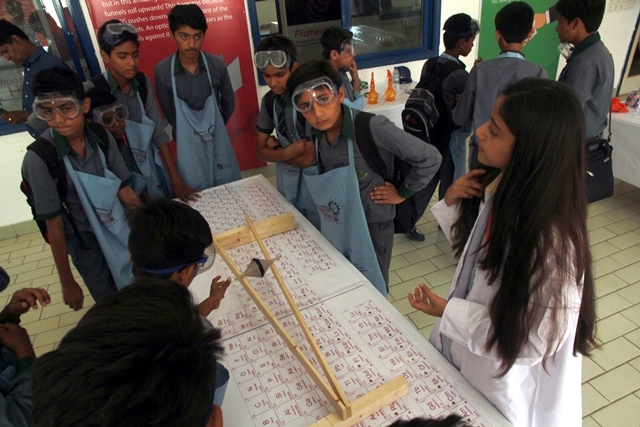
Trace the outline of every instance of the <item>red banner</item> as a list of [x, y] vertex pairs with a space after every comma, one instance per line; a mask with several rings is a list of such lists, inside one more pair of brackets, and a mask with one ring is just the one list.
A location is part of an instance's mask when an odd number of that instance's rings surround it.
[[255, 156], [257, 133], [255, 128], [259, 111], [249, 32], [247, 22], [244, 0], [190, 0], [178, 2], [167, 2], [156, 0], [86, 0], [92, 19], [92, 24], [96, 33], [101, 24], [108, 20], [116, 19], [133, 24], [139, 29], [140, 51], [140, 70], [148, 75], [153, 82], [155, 65], [163, 59], [177, 52], [176, 45], [170, 37], [167, 16], [173, 6], [177, 4], [197, 4], [203, 11], [207, 19], [208, 28], [202, 50], [221, 56], [227, 65], [235, 90], [236, 108], [227, 126], [241, 169], [245, 170], [265, 165]]

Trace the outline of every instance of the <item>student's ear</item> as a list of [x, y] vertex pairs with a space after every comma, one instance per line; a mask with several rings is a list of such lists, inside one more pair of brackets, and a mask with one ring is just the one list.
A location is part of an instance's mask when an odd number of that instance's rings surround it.
[[343, 86], [340, 86], [338, 89], [338, 101], [341, 103], [343, 103], [344, 99], [344, 90]]
[[574, 20], [569, 23], [569, 27], [570, 26], [572, 30], [577, 31], [580, 27], [584, 28], [584, 22], [578, 17], [577, 16]]
[[18, 46], [21, 46], [23, 43], [23, 39], [14, 34], [15, 35], [11, 35], [11, 40], [13, 45], [14, 44]]
[[179, 271], [174, 273], [170, 279], [175, 281], [181, 285], [188, 287], [191, 283], [195, 277], [197, 265], [196, 264], [192, 264]]
[[101, 57], [105, 65], [109, 65], [110, 61], [109, 55], [103, 50], [101, 48], [100, 53]]
[[332, 61], [336, 61], [340, 57], [340, 53], [336, 50], [331, 50], [330, 54], [329, 55], [329, 59]]
[[500, 43], [502, 39], [502, 35], [500, 31], [498, 30], [496, 30], [496, 39], [498, 43]]
[[296, 70], [298, 66], [298, 62], [294, 62], [291, 67], [290, 72], [292, 72]]
[[91, 100], [89, 97], [85, 97], [85, 99], [83, 100], [81, 105], [83, 109], [84, 114], [86, 114], [89, 112], [91, 104]]

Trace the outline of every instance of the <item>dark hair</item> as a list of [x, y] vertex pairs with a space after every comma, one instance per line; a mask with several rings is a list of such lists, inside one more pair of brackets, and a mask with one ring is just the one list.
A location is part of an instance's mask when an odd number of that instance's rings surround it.
[[0, 45], [8, 44], [12, 43], [11, 35], [15, 35], [19, 37], [19, 38], [29, 40], [28, 36], [24, 32], [24, 31], [17, 26], [10, 22], [4, 19], [0, 19]]
[[353, 33], [350, 31], [337, 26], [333, 26], [326, 29], [321, 35], [320, 42], [323, 47], [322, 57], [325, 59], [329, 59], [332, 50], [337, 50], [341, 49], [342, 43], [346, 40], [353, 38]]
[[495, 26], [507, 43], [520, 43], [524, 42], [532, 30], [534, 15], [534, 11], [530, 5], [522, 1], [516, 1], [506, 5], [495, 15]]
[[288, 38], [284, 36], [278, 35], [263, 38], [259, 44], [255, 47], [254, 52], [266, 51], [282, 51], [289, 55], [291, 59], [291, 68], [296, 61], [297, 63], [297, 50], [295, 44]]
[[110, 105], [116, 103], [117, 101], [114, 95], [108, 92], [100, 91], [93, 88], [86, 92], [86, 96], [91, 99], [91, 105], [90, 109], [88, 113], [89, 115], [93, 114], [93, 109], [97, 108]]
[[287, 81], [287, 89], [290, 94], [294, 93], [296, 87], [308, 81], [322, 77], [328, 77], [334, 84], [339, 85], [341, 84], [338, 74], [328, 62], [323, 60], [312, 60], [304, 63], [295, 69], [289, 77]]
[[210, 227], [200, 213], [186, 204], [167, 199], [160, 198], [151, 201], [128, 212], [127, 217], [130, 229], [128, 244], [133, 266], [133, 274], [137, 277], [150, 277], [167, 278], [171, 277], [172, 273], [157, 275], [143, 271], [142, 269], [163, 269], [193, 263], [201, 258], [205, 248], [213, 242]]
[[200, 30], [206, 33], [208, 26], [205, 15], [200, 7], [195, 4], [180, 4], [173, 7], [168, 15], [168, 19], [170, 31], [173, 33], [178, 30], [180, 26], [185, 25], [190, 27], [196, 30]]
[[107, 42], [102, 40], [106, 29], [107, 25], [114, 23], [119, 23], [123, 21], [115, 19], [104, 22], [100, 27], [98, 31], [97, 37], [100, 49], [108, 55], [110, 55], [114, 48], [123, 44], [126, 42], [131, 41], [135, 43], [138, 47], [140, 45], [138, 35], [125, 30], [122, 34], [120, 40], [115, 44], [111, 44]]
[[66, 96], [70, 95], [75, 97], [80, 100], [85, 99], [85, 93], [81, 79], [74, 71], [66, 68], [55, 67], [42, 70], [37, 73], [33, 80], [31, 89], [34, 96], [37, 96], [42, 93], [59, 93]]
[[461, 421], [462, 417], [458, 415], [452, 414], [445, 417], [431, 418], [421, 417], [408, 420], [398, 420], [388, 426], [389, 427], [465, 427], [469, 425]]
[[584, 23], [585, 28], [588, 33], [593, 33], [599, 29], [603, 19], [606, 7], [606, 0], [559, 0], [555, 6], [557, 12], [567, 19], [568, 22], [571, 22], [578, 18]]
[[138, 279], [119, 292], [105, 297], [95, 304], [63, 339], [57, 349], [42, 356], [35, 361], [31, 369], [33, 393], [33, 423], [39, 427], [93, 427], [176, 426], [187, 427], [204, 425], [212, 404], [216, 372], [216, 360], [222, 353], [219, 330], [205, 326], [192, 301], [189, 291], [175, 282], [155, 279]]
[[[543, 367], [548, 357], [554, 353], [567, 326], [563, 319], [563, 311], [567, 310], [566, 291], [570, 275], [576, 288], [583, 279], [582, 298], [573, 350], [586, 356], [595, 346], [595, 297], [587, 229], [586, 160], [584, 137], [584, 116], [581, 104], [574, 90], [565, 84], [545, 79], [525, 78], [507, 87], [498, 98], [501, 118], [516, 139], [510, 164], [503, 170], [493, 198], [491, 224], [485, 253], [480, 261], [480, 268], [488, 272], [490, 285], [499, 286], [489, 308], [493, 328], [487, 343], [487, 351], [495, 346], [502, 363], [500, 376], [510, 369], [528, 339], [530, 330], [541, 321], [542, 312], [551, 318], [551, 329], [547, 332], [548, 344], [543, 359]], [[461, 201], [460, 218], [453, 228], [455, 254], [460, 255], [469, 237], [479, 209], [480, 197]], [[497, 174], [494, 169], [491, 174], [494, 178]]]
[[473, 36], [471, 26], [471, 18], [468, 14], [462, 13], [454, 14], [446, 20], [442, 30], [444, 31], [443, 38], [443, 42], [446, 49], [454, 49], [461, 38], [467, 41]]

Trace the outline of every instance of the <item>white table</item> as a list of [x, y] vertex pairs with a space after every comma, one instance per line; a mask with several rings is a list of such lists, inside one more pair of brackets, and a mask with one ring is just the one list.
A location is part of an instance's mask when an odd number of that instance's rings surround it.
[[[614, 177], [640, 188], [640, 110], [627, 113], [613, 113], [612, 118], [612, 141], [613, 151], [612, 156]], [[606, 129], [604, 134], [608, 136], [608, 129]]]
[[[243, 213], [247, 212], [254, 221], [290, 211], [294, 213], [298, 229], [265, 239], [265, 243], [272, 256], [283, 254], [277, 265], [347, 396], [352, 401], [399, 375], [403, 375], [410, 383], [410, 393], [358, 425], [384, 427], [399, 417], [436, 416], [455, 412], [463, 415], [475, 426], [510, 426], [504, 417], [453, 368], [429, 342], [298, 212], [261, 175], [205, 191], [202, 199], [194, 205], [205, 216], [214, 233], [244, 225]], [[231, 378], [222, 407], [226, 425], [239, 427], [264, 426], [304, 427], [329, 414], [333, 409], [251, 300], [238, 282], [233, 282], [220, 306], [208, 319], [222, 330], [226, 356], [223, 362], [230, 370]], [[287, 306], [272, 275], [268, 273], [263, 279], [250, 278], [251, 283], [314, 364], [318, 366]], [[214, 275], [230, 276], [227, 266], [218, 257], [211, 270], [196, 278], [190, 288], [197, 303], [206, 297], [211, 279]], [[227, 251], [242, 271], [252, 257], [262, 257], [255, 243]]]
[[398, 85], [400, 87], [396, 91], [396, 96], [394, 102], [387, 102], [384, 93], [387, 89], [388, 85], [387, 81], [376, 83], [376, 90], [378, 93], [378, 103], [373, 105], [368, 104], [368, 100], [366, 97], [364, 111], [378, 115], [384, 115], [397, 126], [403, 130], [401, 115], [402, 111], [411, 91], [417, 84], [415, 81], [411, 83]]

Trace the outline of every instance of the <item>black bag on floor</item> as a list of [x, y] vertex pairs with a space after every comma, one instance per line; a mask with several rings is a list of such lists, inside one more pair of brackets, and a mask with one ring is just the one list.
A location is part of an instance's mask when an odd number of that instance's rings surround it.
[[614, 182], [612, 166], [612, 155], [613, 148], [610, 143], [610, 136], [609, 139], [601, 138], [593, 138], [586, 141], [588, 161], [587, 170], [587, 189], [588, 203], [592, 203], [612, 196], [614, 192]]

